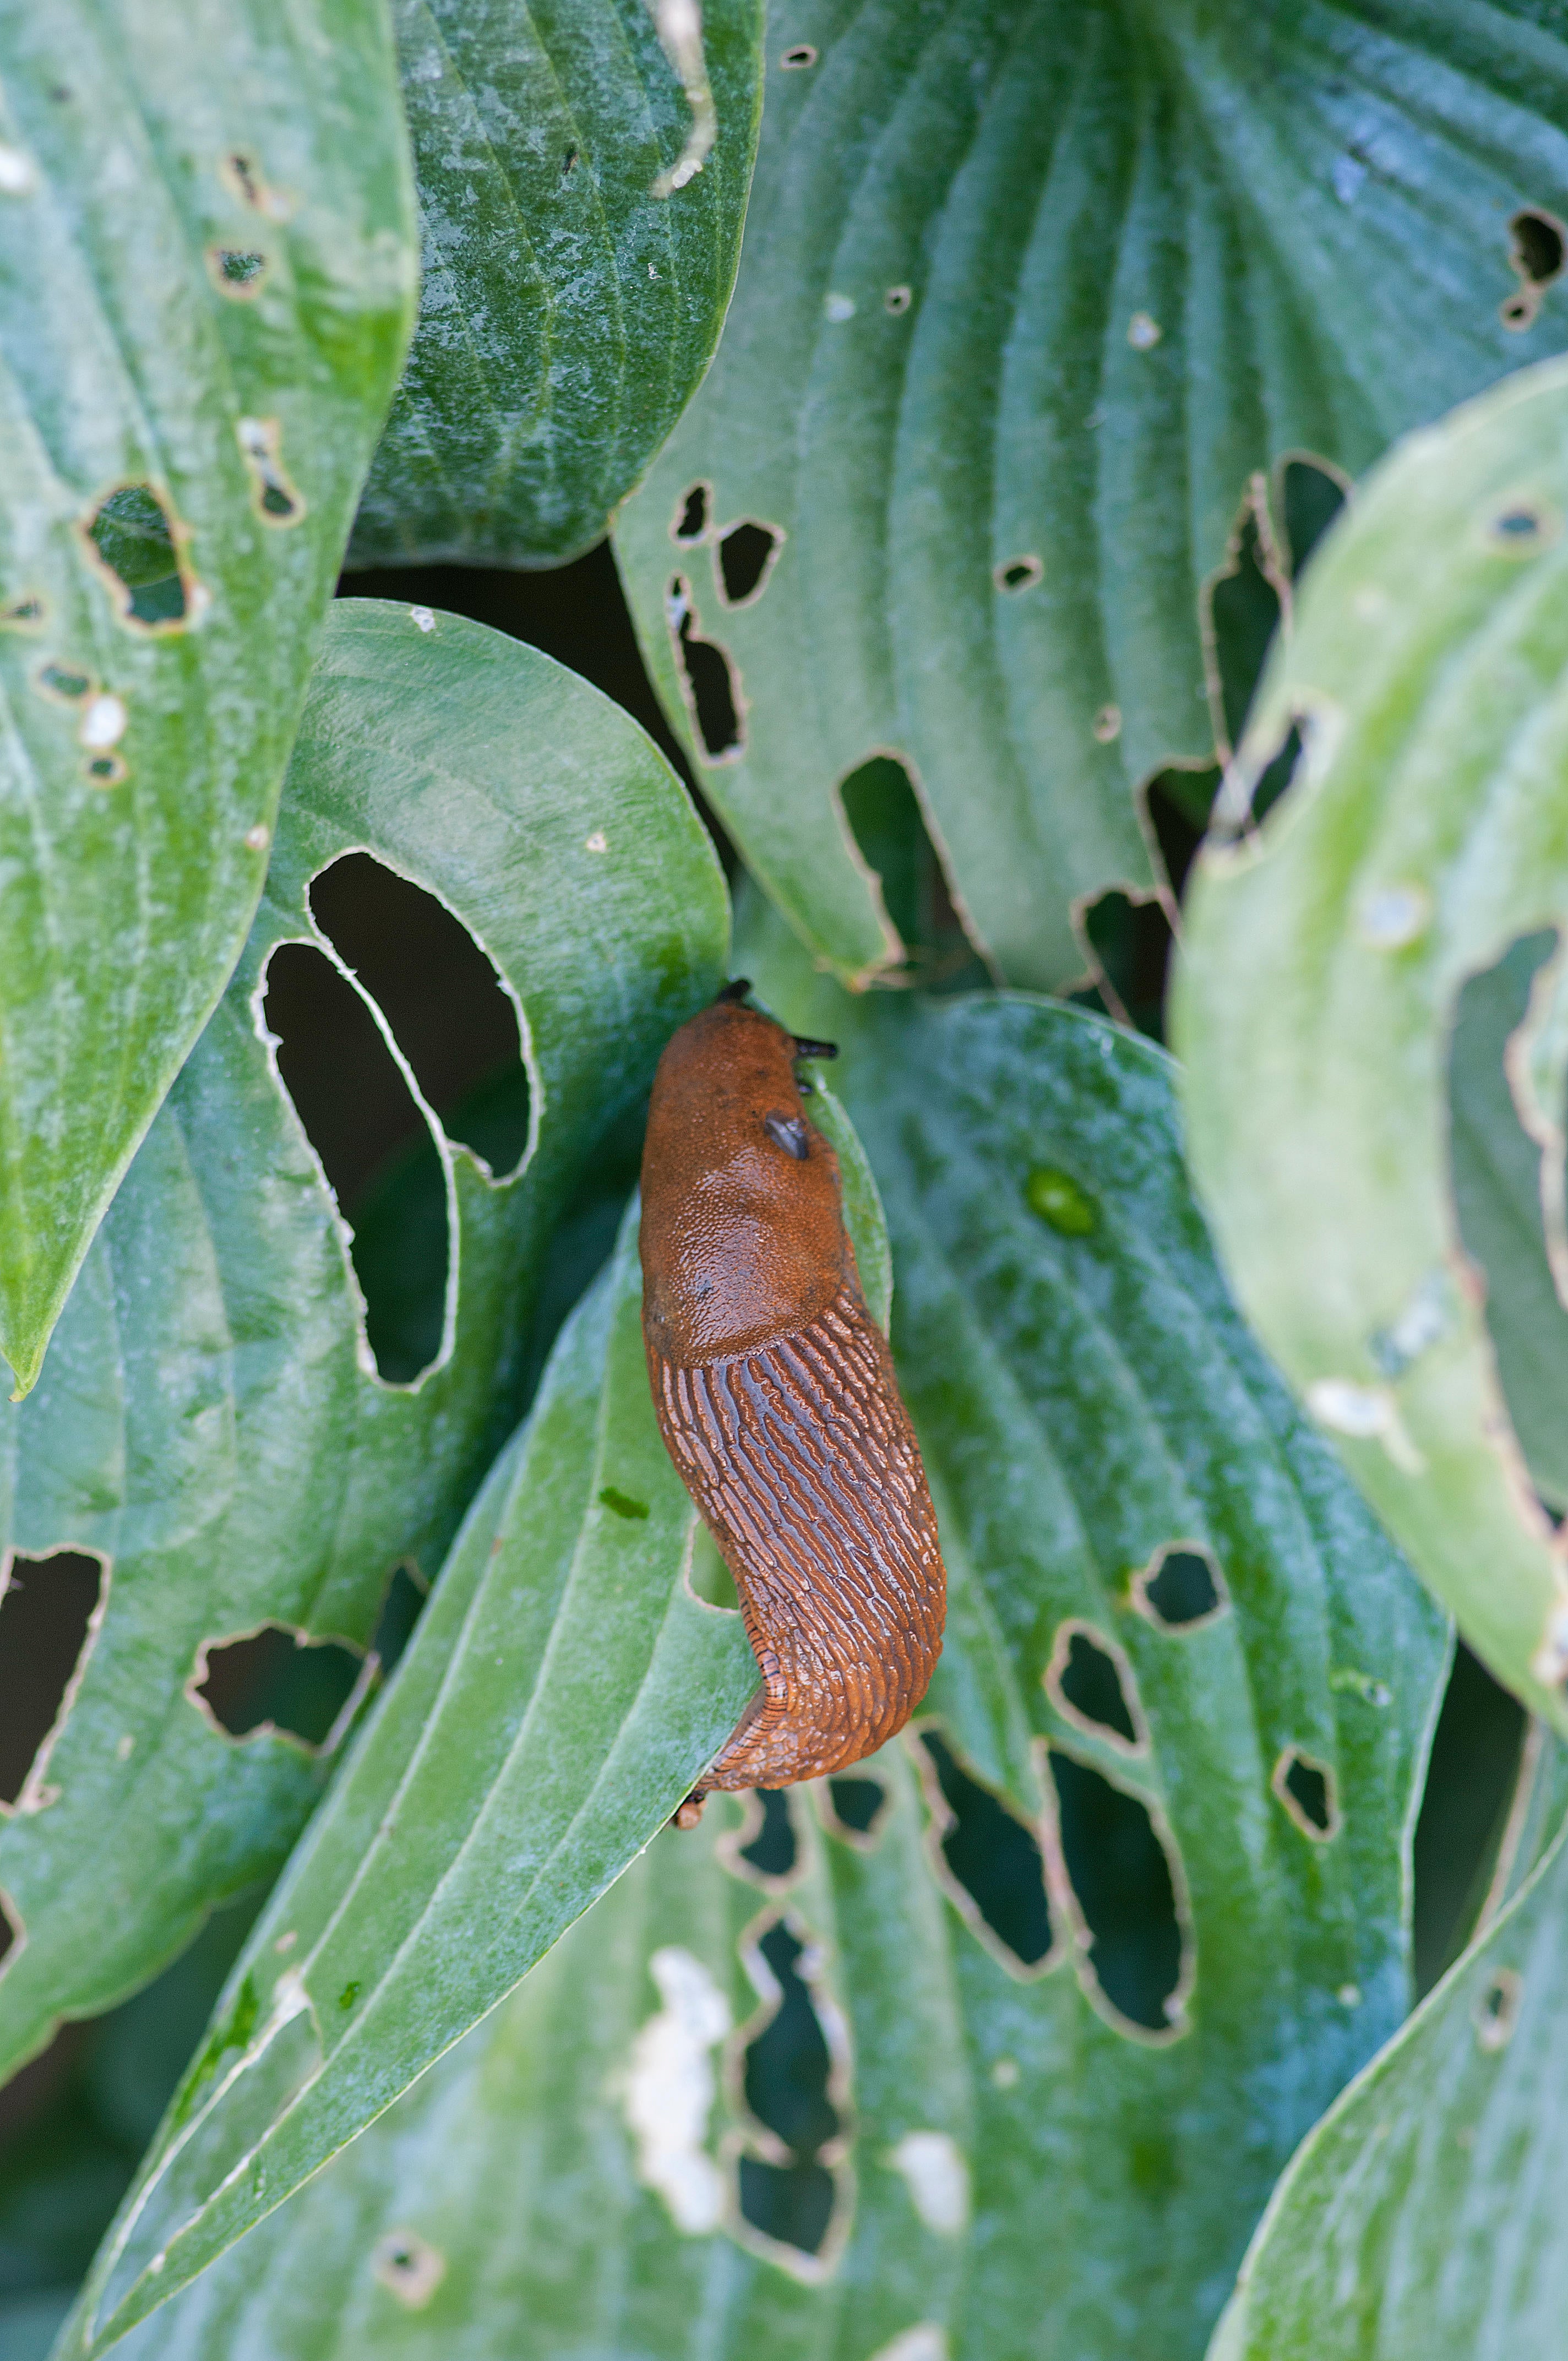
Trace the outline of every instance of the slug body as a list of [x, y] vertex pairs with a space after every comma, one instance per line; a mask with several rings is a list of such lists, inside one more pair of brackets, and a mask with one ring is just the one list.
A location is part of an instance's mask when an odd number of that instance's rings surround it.
[[899, 1394], [888, 1345], [866, 1307], [842, 1214], [837, 1155], [804, 1115], [794, 1038], [766, 1016], [726, 998], [690, 1020], [665, 1047], [653, 1088], [641, 1180], [644, 1336], [655, 1411], [670, 1455], [733, 1574], [763, 1686], [678, 1817], [691, 1825], [708, 1789], [777, 1788], [839, 1770], [871, 1753], [903, 1726], [926, 1692], [941, 1646], [947, 1587], [935, 1517], [915, 1434]]

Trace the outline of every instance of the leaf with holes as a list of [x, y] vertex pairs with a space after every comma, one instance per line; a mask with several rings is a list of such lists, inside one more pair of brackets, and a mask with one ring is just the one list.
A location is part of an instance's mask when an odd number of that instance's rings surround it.
[[1148, 895], [1157, 877], [1138, 791], [1163, 764], [1210, 761], [1226, 689], [1205, 642], [1206, 587], [1260, 519], [1280, 592], [1307, 518], [1288, 516], [1291, 455], [1355, 475], [1403, 430], [1568, 340], [1559, 216], [1568, 215], [1568, 44], [1523, 0], [1458, 18], [1437, 0], [1272, 10], [1075, 0], [976, 0], [914, 8], [895, 0], [776, 0], [769, 14], [767, 104], [737, 293], [716, 366], [616, 533], [649, 664], [693, 747], [701, 783], [756, 874], [813, 950], [848, 977], [886, 966], [898, 952], [838, 791], [873, 755], [897, 754], [915, 776], [973, 935], [1012, 982], [1054, 987], [1086, 965], [1073, 912], [1111, 885]]
[[[38, 1389], [0, 1415], [0, 1501], [12, 1555], [0, 1615], [0, 1905], [17, 1929], [0, 1978], [0, 2059], [19, 2063], [65, 2015], [93, 2014], [148, 1976], [215, 1899], [277, 1868], [322, 1786], [324, 1763], [267, 1725], [327, 1742], [371, 1641], [392, 1566], [410, 1555], [432, 1574], [481, 1474], [525, 1403], [552, 1325], [609, 1248], [634, 1167], [639, 1115], [663, 1040], [723, 980], [729, 909], [708, 838], [662, 758], [619, 708], [544, 656], [475, 624], [427, 610], [345, 601], [334, 608], [291, 771], [264, 902], [235, 979], [132, 1167], [84, 1268]], [[45, 1660], [7, 1644], [13, 1616], [32, 1609], [52, 1630], [57, 1664], [41, 1729], [22, 1725], [19, 1703], [38, 1704]], [[323, 1185], [323, 1164], [355, 1226], [351, 1240]]]
[[762, 0], [708, 0], [700, 12], [675, 0], [486, 1], [393, 0], [423, 226], [424, 283], [419, 330], [355, 527], [351, 561], [359, 566], [446, 559], [505, 566], [557, 564], [590, 546], [664, 439], [712, 357], [733, 284], [761, 107]]
[[[1522, 375], [1394, 454], [1316, 559], [1288, 652], [1267, 676], [1221, 809], [1234, 837], [1201, 862], [1178, 1003], [1192, 1156], [1243, 1302], [1380, 1514], [1494, 1672], [1558, 1729], [1568, 1731], [1568, 1579], [1523, 1453], [1554, 1491], [1563, 1453], [1550, 1400], [1522, 1409], [1516, 1440], [1503, 1388], [1553, 1368], [1568, 1269], [1563, 1197], [1563, 931], [1568, 923], [1568, 848], [1561, 780], [1568, 733], [1567, 366], [1554, 362]], [[1250, 787], [1292, 729], [1306, 743], [1296, 784], [1256, 831], [1245, 813]], [[1475, 1255], [1496, 1279], [1499, 1324], [1494, 1348]]]
[[[658, 1841], [498, 2014], [275, 2219], [126, 2345], [131, 2360], [216, 2361], [261, 2330], [313, 2361], [374, 2349], [437, 2360], [461, 2328], [478, 2361], [511, 2354], [520, 2317], [549, 2348], [762, 2360], [814, 2349], [908, 2361], [1066, 2352], [1200, 2356], [1250, 2231], [1291, 2147], [1406, 2008], [1408, 1835], [1445, 1658], [1444, 1625], [1248, 1340], [1228, 1301], [1183, 1179], [1168, 1060], [1079, 1012], [1016, 1000], [853, 1006], [775, 941], [746, 940], [745, 963], [785, 1021], [842, 1040], [839, 1076], [886, 1202], [898, 1278], [893, 1334], [938, 1499], [952, 1584], [948, 1644], [918, 1730], [852, 1773], [782, 1798], [712, 1799], [702, 1830]], [[319, 2258], [332, 2254], [334, 2304], [321, 2307]]]
[[139, 2180], [89, 2279], [67, 2352], [99, 2353], [211, 2263], [313, 2174], [492, 2008], [660, 1828], [732, 1726], [759, 1676], [738, 1618], [703, 1605], [681, 1580], [696, 1521], [655, 1423], [643, 1353], [635, 1221], [628, 1218], [613, 1265], [562, 1332], [531, 1422], [501, 1457], [470, 1514], [393, 1686], [263, 1915]]
[[280, 783], [355, 504], [393, 390], [411, 322], [416, 269], [413, 204], [389, 34], [378, 0], [305, 0], [291, 10], [199, 0], [175, 13], [137, 0], [60, 0], [16, 18], [0, 42], [0, 691], [6, 717], [0, 785], [0, 1346], [26, 1393], [93, 1235], [151, 1118], [223, 990], [257, 906]]
[[1560, 2195], [1568, 2166], [1558, 2072], [1568, 2000], [1562, 1928], [1568, 1907], [1568, 1837], [1562, 1826], [1568, 1788], [1562, 1749], [1540, 1771], [1520, 1854], [1531, 1872], [1441, 1984], [1304, 2142], [1273, 2199], [1211, 2349], [1211, 2361], [1360, 2361], [1420, 2355], [1422, 2361], [1475, 2361], [1477, 2356], [1547, 2356], [1560, 2350], [1568, 2275], [1563, 2267]]

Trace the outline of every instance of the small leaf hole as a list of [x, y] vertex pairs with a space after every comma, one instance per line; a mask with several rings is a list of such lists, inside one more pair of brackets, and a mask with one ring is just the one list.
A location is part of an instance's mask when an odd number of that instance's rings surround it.
[[188, 588], [182, 576], [178, 545], [169, 512], [150, 486], [143, 483], [120, 486], [99, 505], [86, 531], [100, 563], [117, 588], [122, 619], [149, 631], [182, 627], [188, 618]]
[[1180, 2022], [1185, 1949], [1171, 1860], [1146, 1803], [1054, 1746], [1048, 1753], [1056, 1790], [1064, 1865], [1088, 1934], [1087, 1971], [1113, 2013], [1135, 2027], [1168, 2035]]
[[1495, 2054], [1507, 2047], [1517, 2026], [1523, 1993], [1522, 1980], [1516, 1971], [1502, 1968], [1494, 1973], [1477, 1996], [1474, 2013], [1478, 2045], [1484, 2051]]
[[800, 43], [786, 49], [780, 58], [781, 68], [787, 71], [801, 71], [810, 69], [817, 63], [819, 52], [816, 47], [808, 43]]
[[730, 609], [757, 602], [762, 595], [784, 538], [782, 530], [748, 518], [727, 528], [717, 544], [718, 577], [723, 603]]
[[1017, 593], [1036, 587], [1044, 578], [1044, 563], [1038, 555], [1027, 555], [998, 564], [993, 572], [994, 586], [1003, 593]]
[[1297, 1747], [1287, 1749], [1275, 1766], [1270, 1784], [1276, 1796], [1299, 1830], [1312, 1841], [1324, 1842], [1337, 1834], [1340, 1825], [1333, 1771]]
[[352, 1233], [351, 1256], [366, 1309], [366, 1337], [378, 1375], [389, 1383], [409, 1383], [433, 1362], [441, 1347], [450, 1249], [444, 1176], [427, 1124], [368, 1007], [323, 951], [310, 943], [284, 942], [272, 950], [265, 973], [264, 1021], [275, 1038], [279, 1075]]
[[190, 1692], [225, 1733], [236, 1741], [273, 1730], [313, 1752], [328, 1752], [339, 1737], [350, 1701], [365, 1679], [367, 1660], [358, 1651], [333, 1639], [313, 1640], [294, 1628], [271, 1621], [254, 1631], [203, 1643]]
[[207, 260], [210, 273], [219, 291], [232, 300], [247, 301], [258, 294], [267, 276], [269, 266], [267, 256], [259, 250], [214, 246], [207, 250]]
[[916, 1736], [939, 1854], [941, 1881], [970, 1926], [1010, 1971], [1018, 1976], [1043, 1971], [1052, 1954], [1054, 1938], [1042, 1851], [1033, 1831], [999, 1797], [963, 1770], [938, 1730], [927, 1724]]
[[98, 1554], [62, 1549], [38, 1557], [13, 1552], [5, 1565], [0, 1596], [0, 1806], [7, 1810], [38, 1808], [54, 1797], [42, 1783], [49, 1759], [64, 1727], [102, 1619], [107, 1594], [107, 1565]]
[[1063, 1627], [1045, 1678], [1047, 1693], [1064, 1716], [1087, 1730], [1131, 1750], [1147, 1742], [1129, 1702], [1131, 1667], [1124, 1667], [1103, 1641], [1083, 1625]]
[[828, 1823], [834, 1835], [867, 1849], [874, 1844], [889, 1803], [887, 1791], [879, 1780], [844, 1775], [828, 1780]]
[[1186, 1631], [1213, 1620], [1229, 1606], [1229, 1595], [1216, 1564], [1204, 1553], [1192, 1547], [1170, 1546], [1157, 1554], [1151, 1566], [1134, 1577], [1132, 1603], [1159, 1627], [1168, 1631]]
[[670, 528], [672, 538], [679, 544], [689, 545], [701, 544], [707, 534], [711, 488], [707, 482], [699, 481], [690, 487], [685, 495], [675, 518]]
[[264, 523], [277, 528], [297, 524], [305, 513], [305, 504], [291, 479], [281, 461], [281, 424], [277, 418], [243, 417], [236, 421], [236, 433], [240, 451], [252, 480], [252, 506]]
[[427, 2306], [446, 2273], [445, 2257], [436, 2248], [411, 2232], [397, 2229], [377, 2243], [372, 2258], [373, 2276], [408, 2309], [417, 2311]]
[[832, 2055], [810, 1984], [815, 1963], [807, 1947], [783, 1920], [773, 1921], [746, 1956], [749, 1971], [770, 2014], [743, 2053], [742, 2085], [746, 2107], [768, 2136], [769, 2155], [742, 2154], [739, 2160], [740, 2211], [745, 2222], [771, 2243], [813, 2259], [820, 2254], [828, 2235], [837, 2199], [836, 2178], [820, 2156], [839, 2136], [840, 2119], [829, 2095]]
[[1541, 208], [1523, 208], [1511, 218], [1508, 262], [1520, 282], [1516, 293], [1502, 303], [1500, 315], [1507, 326], [1518, 332], [1530, 327], [1538, 314], [1544, 291], [1562, 274], [1568, 247], [1568, 233], [1557, 217]]
[[681, 672], [688, 709], [707, 763], [715, 763], [738, 758], [743, 750], [738, 679], [727, 651], [697, 634], [689, 586], [681, 577], [672, 578], [666, 603], [670, 628]]

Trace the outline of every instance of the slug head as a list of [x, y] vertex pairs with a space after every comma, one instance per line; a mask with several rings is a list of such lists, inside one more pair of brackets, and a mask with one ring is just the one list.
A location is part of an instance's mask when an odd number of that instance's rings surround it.
[[833, 1300], [854, 1267], [842, 1224], [838, 1159], [806, 1116], [794, 1064], [798, 1052], [793, 1037], [767, 1016], [722, 999], [680, 1027], [663, 1050], [653, 1085], [641, 1170], [641, 1252], [644, 1280], [643, 1324], [649, 1345], [674, 1367], [690, 1367], [740, 1354], [815, 1319]]

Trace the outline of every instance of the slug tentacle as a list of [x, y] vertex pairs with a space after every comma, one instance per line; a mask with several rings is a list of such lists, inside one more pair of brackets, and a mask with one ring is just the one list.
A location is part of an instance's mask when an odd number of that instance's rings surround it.
[[643, 1170], [644, 1332], [655, 1410], [670, 1454], [733, 1574], [764, 1685], [680, 1816], [690, 1826], [708, 1788], [778, 1787], [841, 1769], [872, 1752], [903, 1726], [924, 1695], [941, 1647], [946, 1582], [929, 1492], [886, 1342], [867, 1311], [841, 1214], [837, 1157], [799, 1111], [793, 1038], [759, 1013], [723, 1000], [685, 1027], [666, 1049], [655, 1084]]

